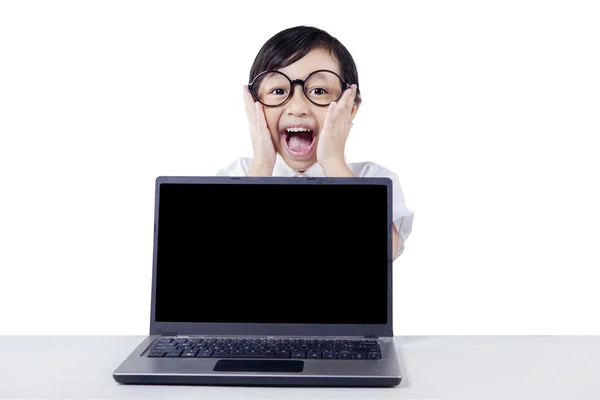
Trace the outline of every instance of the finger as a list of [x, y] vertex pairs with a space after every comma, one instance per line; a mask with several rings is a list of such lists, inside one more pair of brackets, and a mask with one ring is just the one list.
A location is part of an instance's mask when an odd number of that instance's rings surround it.
[[345, 103], [349, 92], [349, 89], [346, 89], [342, 94], [342, 95], [338, 100], [336, 103], [338, 108], [343, 108], [345, 107]]
[[327, 112], [324, 123], [324, 131], [326, 127], [328, 128], [334, 123], [337, 116], [337, 112], [338, 104], [337, 102], [332, 102], [329, 106]]
[[351, 89], [349, 88], [345, 90], [342, 96], [339, 101], [339, 103], [337, 107], [338, 108], [337, 113], [339, 113], [346, 109], [347, 107], [348, 100], [351, 93]]
[[355, 86], [354, 84], [350, 86], [349, 91], [344, 107], [347, 110], [351, 110], [352, 106], [353, 106], [356, 92], [356, 84]]
[[251, 92], [248, 90], [248, 86], [246, 85], [244, 85], [243, 90], [243, 94], [244, 100], [246, 105], [253, 105], [254, 103], [255, 102]]
[[351, 86], [352, 90], [348, 103], [347, 108], [351, 110], [354, 105], [355, 100], [357, 93], [357, 86], [358, 85], [354, 84], [352, 85]]
[[344, 94], [343, 103], [340, 104], [340, 108], [339, 113], [344, 115], [345, 116], [349, 113], [347, 112], [351, 106], [352, 88], [348, 89], [346, 93]]
[[255, 117], [255, 108], [254, 106], [255, 102], [253, 97], [249, 90], [247, 85], [244, 85], [244, 90], [243, 94], [245, 107], [247, 115], [250, 119]]
[[267, 130], [268, 132], [268, 127], [265, 116], [263, 106], [258, 102], [255, 103], [256, 120], [257, 126], [258, 126], [260, 130]]

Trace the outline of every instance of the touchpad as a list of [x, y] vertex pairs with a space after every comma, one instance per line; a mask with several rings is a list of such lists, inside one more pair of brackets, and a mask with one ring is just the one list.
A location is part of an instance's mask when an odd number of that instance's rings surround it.
[[304, 361], [300, 360], [243, 360], [235, 359], [237, 360], [228, 359], [226, 360], [219, 360], [216, 364], [213, 370], [215, 371], [232, 372], [290, 372], [297, 373], [303, 371]]

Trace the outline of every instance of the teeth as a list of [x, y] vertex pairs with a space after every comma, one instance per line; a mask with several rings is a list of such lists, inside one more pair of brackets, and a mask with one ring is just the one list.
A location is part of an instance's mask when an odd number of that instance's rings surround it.
[[298, 127], [292, 127], [285, 130], [288, 132], [309, 132], [312, 130], [306, 129], [308, 128]]

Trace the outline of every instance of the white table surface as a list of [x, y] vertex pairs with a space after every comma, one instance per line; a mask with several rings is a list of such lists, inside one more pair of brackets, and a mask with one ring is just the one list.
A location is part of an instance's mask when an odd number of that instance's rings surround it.
[[119, 384], [113, 380], [112, 372], [144, 338], [143, 336], [0, 336], [0, 398], [73, 399], [109, 399], [228, 399], [232, 398], [263, 399], [517, 399], [557, 399], [600, 400], [600, 336], [400, 336], [395, 338], [404, 378], [399, 386], [392, 388], [286, 388], [183, 386], [135, 386]]

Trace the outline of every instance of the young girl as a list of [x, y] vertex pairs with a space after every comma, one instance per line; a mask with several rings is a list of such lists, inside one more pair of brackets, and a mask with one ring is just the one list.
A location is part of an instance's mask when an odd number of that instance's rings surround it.
[[395, 259], [404, 251], [404, 244], [412, 230], [413, 212], [407, 209], [398, 176], [384, 167], [371, 162], [347, 163], [344, 153], [345, 145], [352, 123], [361, 103], [357, 69], [353, 58], [343, 44], [323, 30], [312, 27], [299, 26], [284, 30], [269, 39], [258, 52], [250, 71], [250, 84], [244, 85], [243, 94], [250, 128], [254, 157], [238, 159], [219, 171], [217, 175], [238, 176], [389, 177], [393, 183], [393, 252]]

